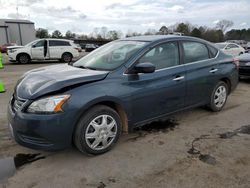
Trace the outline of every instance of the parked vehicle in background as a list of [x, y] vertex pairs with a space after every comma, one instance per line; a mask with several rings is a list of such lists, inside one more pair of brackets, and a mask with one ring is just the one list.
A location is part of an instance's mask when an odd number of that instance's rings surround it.
[[86, 44], [85, 49], [86, 52], [90, 52], [96, 49], [97, 47], [98, 49], [98, 46], [94, 44]]
[[81, 44], [75, 44], [77, 48], [79, 53], [83, 52], [82, 51], [82, 49], [80, 45]]
[[215, 43], [216, 46], [225, 53], [233, 56], [237, 56], [242, 54], [245, 53], [245, 49], [242, 47], [234, 43], [229, 43], [226, 42], [222, 43]]
[[234, 43], [244, 48], [245, 50], [247, 47], [247, 41], [243, 40], [228, 40], [225, 42], [230, 43]]
[[248, 42], [247, 45], [247, 51], [246, 49], [247, 53], [250, 53], [250, 42]]
[[85, 49], [86, 48], [86, 44], [85, 43], [81, 43], [79, 44], [81, 47], [81, 49]]
[[153, 121], [161, 120], [176, 112], [200, 106], [208, 106], [211, 110], [216, 112], [222, 110], [227, 100], [228, 95], [234, 90], [238, 82], [238, 63], [229, 55], [225, 54], [208, 42], [197, 38], [169, 35], [144, 36], [133, 37], [110, 42], [85, 56], [72, 65], [68, 64], [44, 67], [30, 71], [23, 75], [15, 88], [8, 110], [8, 118], [10, 129], [13, 133], [16, 141], [22, 145], [36, 149], [56, 150], [71, 146], [73, 142], [80, 151], [96, 155], [109, 151], [113, 147], [120, 137], [122, 130], [128, 131]]
[[65, 62], [71, 62], [74, 57], [78, 57], [79, 55], [79, 51], [78, 53], [79, 48], [75, 45], [73, 41], [69, 40], [61, 39], [40, 39], [32, 42], [22, 47], [14, 49], [10, 49], [8, 52], [9, 60], [13, 62], [18, 62], [23, 64], [28, 63], [33, 60], [59, 60]]
[[0, 44], [0, 49], [1, 53], [7, 53], [7, 48], [13, 46], [17, 46], [17, 44], [15, 43], [9, 43], [1, 45]]
[[250, 77], [250, 54], [248, 53], [244, 53], [246, 54], [241, 55], [238, 57], [239, 61], [239, 76], [242, 77]]

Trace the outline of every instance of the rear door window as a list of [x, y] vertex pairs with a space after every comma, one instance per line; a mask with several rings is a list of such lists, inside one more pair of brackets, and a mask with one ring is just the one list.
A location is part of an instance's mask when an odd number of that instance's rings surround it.
[[187, 63], [195, 62], [204, 60], [209, 59], [209, 54], [208, 49], [205, 44], [200, 43], [198, 42], [188, 41], [184, 41], [182, 42], [184, 53], [184, 62]]
[[70, 46], [70, 43], [67, 41], [52, 40], [51, 40], [49, 42], [49, 46]]

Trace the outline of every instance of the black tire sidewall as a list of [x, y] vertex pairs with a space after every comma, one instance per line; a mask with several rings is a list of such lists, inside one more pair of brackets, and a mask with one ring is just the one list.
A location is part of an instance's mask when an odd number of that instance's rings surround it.
[[[77, 125], [74, 136], [74, 141], [77, 148], [82, 152], [89, 154], [95, 155], [102, 154], [112, 149], [117, 142], [121, 134], [122, 128], [121, 121], [119, 116], [117, 112], [112, 109], [112, 108], [104, 106], [96, 106], [84, 114], [80, 119]], [[95, 118], [100, 115], [105, 115], [103, 114], [113, 117], [117, 124], [117, 134], [111, 145], [106, 148], [102, 150], [94, 150], [90, 148], [86, 142], [85, 137], [85, 133], [88, 126], [91, 121]]]
[[[64, 53], [62, 56], [62, 61], [66, 63], [67, 63], [71, 62], [73, 57], [72, 56], [70, 53]], [[70, 59], [70, 61], [66, 61], [65, 58], [65, 57], [69, 57]]]
[[[29, 56], [25, 54], [22, 54], [18, 56], [18, 62], [21, 64], [25, 64], [29, 63], [30, 59]], [[20, 59], [23, 55], [24, 56], [27, 58], [27, 62], [24, 63], [20, 61]]]
[[[209, 106], [212, 111], [217, 112], [222, 110], [225, 105], [227, 101], [228, 95], [228, 86], [225, 82], [221, 81], [219, 82], [218, 82], [216, 86], [214, 88], [210, 98], [210, 104]], [[215, 105], [214, 100], [215, 93], [218, 88], [219, 87], [223, 85], [226, 89], [226, 99], [222, 107], [219, 108]]]

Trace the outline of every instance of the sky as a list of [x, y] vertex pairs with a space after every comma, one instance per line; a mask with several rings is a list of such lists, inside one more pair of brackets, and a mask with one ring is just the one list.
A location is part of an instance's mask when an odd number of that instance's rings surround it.
[[[69, 0], [0, 0], [0, 18], [12, 18], [27, 19], [34, 22], [36, 28], [47, 28], [50, 32], [57, 29], [64, 33], [68, 30], [79, 34], [81, 33], [90, 34], [95, 28], [102, 27], [106, 27], [110, 30], [119, 30], [126, 34], [129, 31], [144, 32], [150, 29], [158, 30], [163, 25], [169, 26], [181, 22], [188, 22], [198, 26], [203, 25], [210, 27], [214, 27], [219, 20], [226, 19], [234, 22], [233, 28], [239, 29], [246, 28], [250, 28], [250, 0]], [[17, 12], [17, 6], [18, 8], [18, 15]]]

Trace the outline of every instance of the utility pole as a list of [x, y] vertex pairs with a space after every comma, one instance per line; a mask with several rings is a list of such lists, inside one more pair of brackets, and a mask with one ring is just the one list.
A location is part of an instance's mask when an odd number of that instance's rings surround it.
[[19, 18], [18, 5], [18, 0], [16, 0], [16, 12], [17, 20]]

